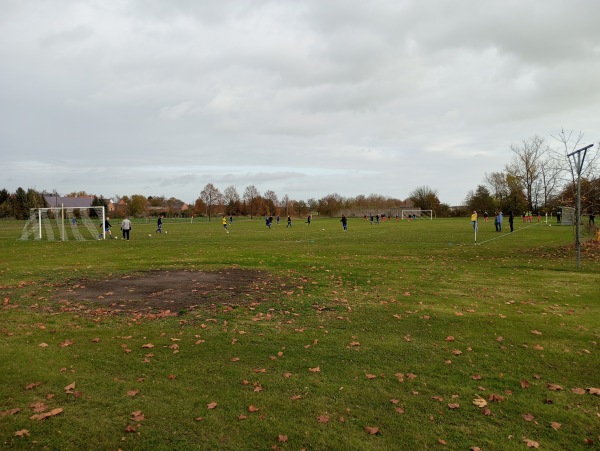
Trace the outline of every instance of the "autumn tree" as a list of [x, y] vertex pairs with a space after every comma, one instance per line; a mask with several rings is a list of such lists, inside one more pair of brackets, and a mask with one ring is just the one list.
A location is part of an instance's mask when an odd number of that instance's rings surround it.
[[252, 219], [253, 215], [257, 210], [258, 204], [257, 206], [257, 201], [260, 196], [258, 189], [253, 185], [248, 185], [245, 189], [243, 196], [244, 201], [250, 214], [250, 218]]
[[276, 213], [278, 205], [278, 198], [275, 192], [271, 190], [267, 190], [263, 195], [263, 199], [265, 210], [266, 208], [265, 214], [272, 214]]
[[148, 211], [147, 206], [147, 201], [146, 197], [140, 194], [133, 194], [128, 204], [129, 216], [134, 217], [145, 217]]
[[494, 199], [491, 194], [489, 190], [483, 185], [478, 185], [477, 190], [469, 192], [465, 201], [469, 211], [477, 211], [482, 212], [486, 211], [491, 212], [495, 210], [495, 204]]
[[217, 208], [222, 202], [222, 194], [212, 183], [208, 183], [200, 193], [200, 197], [206, 205], [206, 212], [209, 222], [211, 219], [211, 215], [215, 212]]
[[326, 215], [332, 217], [339, 212], [343, 204], [343, 198], [339, 194], [335, 193], [333, 194], [329, 194], [325, 196], [318, 201], [318, 211], [320, 215]]
[[437, 191], [427, 186], [420, 186], [415, 189], [409, 194], [409, 198], [413, 203], [415, 207], [422, 209], [428, 210], [432, 210], [436, 215], [440, 202]]

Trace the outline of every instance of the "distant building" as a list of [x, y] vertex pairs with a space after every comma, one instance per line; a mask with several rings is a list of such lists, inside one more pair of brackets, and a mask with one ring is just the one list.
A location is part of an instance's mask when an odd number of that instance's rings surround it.
[[[50, 207], [59, 207], [64, 206], [65, 208], [76, 207], [91, 207], [93, 202], [94, 196], [80, 196], [76, 197], [58, 196], [51, 194], [43, 194], [44, 198]], [[108, 203], [107, 208], [108, 212], [114, 211], [114, 205], [112, 200], [104, 200]]]

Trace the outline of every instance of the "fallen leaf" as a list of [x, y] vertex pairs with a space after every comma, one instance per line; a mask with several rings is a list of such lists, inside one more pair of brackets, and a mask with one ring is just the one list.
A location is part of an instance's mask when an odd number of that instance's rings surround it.
[[452, 410], [457, 409], [460, 407], [458, 403], [449, 403], [448, 406], [448, 408]]
[[562, 387], [560, 385], [556, 384], [548, 384], [548, 389], [554, 391], [558, 391], [562, 390]]
[[481, 380], [482, 378], [482, 376], [478, 374], [475, 374], [471, 376], [471, 379], [474, 380]]
[[473, 404], [481, 408], [487, 406], [487, 402], [484, 398], [480, 397], [478, 397], [473, 400]]
[[74, 344], [74, 342], [68, 339], [58, 345], [61, 347], [67, 347], [73, 344]]
[[148, 349], [156, 347], [153, 345], [155, 344], [149, 343], [145, 344], [144, 345], [143, 343], [142, 348], [148, 348]]
[[63, 408], [55, 408], [53, 410], [39, 414], [31, 416], [30, 419], [35, 420], [43, 420], [50, 417], [58, 415], [63, 412]]
[[571, 391], [576, 394], [578, 394], [582, 395], [586, 393], [586, 390], [582, 388], [573, 388]]
[[128, 392], [127, 390], [127, 395], [131, 397], [136, 396], [139, 392], [139, 390], [129, 390]]
[[45, 403], [41, 402], [36, 402], [38, 403], [33, 403], [28, 406], [35, 412], [42, 412], [48, 408], [48, 407]]
[[561, 423], [555, 422], [551, 422], [550, 425], [551, 428], [557, 431], [560, 429], [561, 425]]
[[128, 433], [131, 433], [136, 432], [136, 428], [132, 425], [127, 425], [124, 431]]
[[260, 410], [260, 409], [254, 406], [255, 405], [251, 405], [248, 407], [248, 411], [251, 412], [256, 412]]
[[403, 408], [399, 407], [394, 409], [396, 410], [395, 411], [400, 414], [404, 414], [405, 412], [405, 410]]
[[25, 386], [25, 390], [30, 390], [34, 388], [43, 384], [43, 382], [36, 382], [28, 384]]
[[278, 435], [277, 441], [280, 442], [287, 442], [288, 440], [288, 436], [284, 435]]
[[526, 414], [522, 414], [522, 418], [526, 421], [530, 422], [534, 420], [535, 418], [534, 416], [528, 413]]
[[531, 330], [530, 332], [535, 335], [541, 335], [543, 334], [539, 331], [535, 330]]
[[451, 342], [456, 340], [455, 339], [453, 336], [448, 336], [445, 339], [445, 341]]
[[23, 430], [16, 431], [14, 434], [14, 436], [22, 437], [25, 436], [30, 436], [30, 434], [29, 430], [25, 429], [21, 429]]
[[242, 414], [241, 413], [238, 417], [238, 420], [243, 420], [247, 419], [247, 416]]
[[488, 398], [489, 401], [492, 402], [496, 402], [500, 403], [504, 401], [506, 399], [502, 396], [497, 394], [492, 393]]
[[447, 442], [444, 440], [440, 438], [438, 439], [438, 443], [439, 443], [443, 445], [447, 445]]
[[366, 373], [368, 374], [365, 375], [367, 379], [374, 379], [378, 376], [371, 374]]
[[44, 348], [48, 347], [48, 344], [46, 343], [41, 343], [37, 346]]
[[64, 388], [66, 394], [74, 394], [75, 382], [74, 382], [65, 387]]
[[523, 440], [526, 444], [528, 447], [533, 448], [539, 448], [540, 444], [538, 442], [528, 439], [524, 438]]
[[524, 389], [526, 389], [530, 387], [530, 383], [526, 380], [524, 380], [524, 379], [520, 381], [521, 387]]
[[365, 426], [364, 431], [371, 435], [375, 435], [380, 433], [380, 429], [377, 427], [373, 427]]
[[328, 423], [330, 419], [329, 416], [325, 415], [320, 415], [322, 416], [318, 416], [317, 419], [319, 423]]
[[131, 413], [131, 419], [136, 422], [139, 422], [145, 420], [145, 416], [143, 415], [142, 411], [135, 411]]
[[600, 388], [595, 388], [591, 387], [586, 390], [591, 394], [596, 395], [600, 395]]
[[212, 410], [216, 408], [218, 404], [216, 402], [212, 402], [208, 404], [207, 405], [207, 409]]
[[21, 411], [21, 409], [19, 408], [14, 408], [6, 411], [0, 411], [0, 417], [2, 416], [9, 415], [13, 415]]
[[309, 371], [312, 372], [317, 373], [315, 372], [320, 372], [320, 367], [316, 367], [312, 368], [309, 368]]

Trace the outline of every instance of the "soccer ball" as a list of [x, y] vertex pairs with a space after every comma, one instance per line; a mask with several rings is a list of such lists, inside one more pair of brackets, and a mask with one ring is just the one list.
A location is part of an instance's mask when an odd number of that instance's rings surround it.
[[152, 237], [152, 234], [147, 235], [150, 237]]
[[165, 234], [169, 232], [167, 231], [165, 231]]

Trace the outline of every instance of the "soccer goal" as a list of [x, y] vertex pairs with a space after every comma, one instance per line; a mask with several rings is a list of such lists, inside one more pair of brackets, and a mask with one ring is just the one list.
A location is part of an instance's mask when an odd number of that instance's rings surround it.
[[433, 218], [433, 210], [402, 210], [402, 220], [407, 219], [427, 219], [432, 220]]
[[52, 241], [59, 240], [63, 241], [74, 240], [82, 241], [89, 240], [96, 240], [104, 237], [105, 208], [101, 206], [95, 206], [93, 207], [66, 207], [34, 208], [30, 209], [30, 216], [23, 229], [20, 240], [27, 240], [31, 239]]

